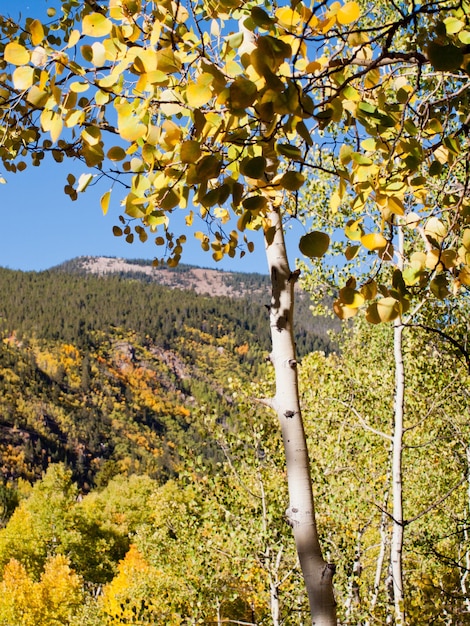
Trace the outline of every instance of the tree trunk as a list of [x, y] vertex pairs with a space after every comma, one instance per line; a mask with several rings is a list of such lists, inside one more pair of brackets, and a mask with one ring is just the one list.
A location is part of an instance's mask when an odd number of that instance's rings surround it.
[[286, 458], [289, 498], [289, 506], [286, 512], [287, 520], [292, 529], [309, 601], [312, 626], [336, 626], [336, 606], [332, 582], [334, 566], [324, 561], [319, 542], [316, 524], [308, 453], [304, 428], [300, 409], [296, 355], [293, 329], [294, 287], [297, 275], [291, 273], [288, 262], [280, 212], [274, 209], [267, 215], [271, 226], [265, 230], [265, 242], [272, 289], [270, 316], [272, 343], [271, 360], [275, 369], [276, 391], [270, 405], [277, 413], [281, 428]]
[[395, 624], [403, 626], [405, 621], [402, 563], [403, 535], [404, 528], [403, 511], [402, 466], [404, 403], [405, 376], [402, 349], [403, 324], [400, 317], [394, 323], [395, 386], [394, 428], [392, 460], [393, 524], [391, 543], [391, 570], [393, 585], [393, 591], [395, 611]]

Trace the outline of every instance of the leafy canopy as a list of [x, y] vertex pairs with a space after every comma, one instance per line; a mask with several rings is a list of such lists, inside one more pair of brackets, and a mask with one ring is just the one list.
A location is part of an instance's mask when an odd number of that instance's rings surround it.
[[[409, 307], [410, 290], [428, 288], [439, 299], [470, 284], [470, 244], [468, 182], [468, 83], [470, 32], [468, 2], [429, 1], [417, 6], [402, 2], [369, 5], [366, 1], [265, 3], [226, 0], [195, 2], [112, 0], [105, 7], [93, 1], [62, 0], [60, 15], [49, 9], [47, 20], [27, 18], [23, 26], [0, 16], [3, 58], [0, 106], [3, 110], [1, 159], [7, 171], [25, 170], [27, 154], [37, 166], [48, 152], [59, 162], [68, 157], [81, 160], [87, 168], [78, 179], [70, 173], [64, 190], [73, 200], [90, 185], [107, 178], [110, 186], [100, 200], [105, 214], [121, 184], [122, 215], [113, 232], [131, 243], [136, 236], [145, 241], [151, 233], [171, 266], [180, 262], [186, 233], [173, 233], [171, 219], [177, 209], [184, 209], [187, 226], [203, 225], [195, 234], [216, 260], [254, 249], [250, 231], [262, 229], [270, 241], [268, 212], [274, 208], [287, 218], [301, 215], [304, 184], [321, 175], [330, 177], [327, 211], [319, 228], [300, 238], [300, 251], [309, 258], [323, 257], [332, 243], [324, 225], [340, 215], [333, 241], [340, 242], [346, 261], [373, 257], [377, 277], [384, 266], [395, 269], [383, 284], [368, 277], [360, 286], [353, 280], [342, 287], [335, 309], [340, 317], [350, 317], [367, 301], [369, 321], [389, 321]], [[397, 251], [397, 237], [404, 230], [411, 245], [409, 256]]]

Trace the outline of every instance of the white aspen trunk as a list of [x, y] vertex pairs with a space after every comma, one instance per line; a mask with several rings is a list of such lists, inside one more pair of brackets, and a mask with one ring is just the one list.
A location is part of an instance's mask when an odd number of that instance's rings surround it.
[[[461, 588], [465, 601], [465, 605], [468, 613], [470, 613], [470, 599], [467, 586], [467, 580], [470, 570], [470, 551], [467, 547], [465, 553], [465, 569], [463, 574], [461, 577]], [[467, 468], [467, 504], [470, 512], [470, 446], [467, 446], [466, 450]], [[468, 546], [469, 534], [468, 528], [465, 525], [464, 534], [465, 545]]]
[[[378, 599], [382, 576], [383, 566], [389, 541], [389, 519], [386, 511], [388, 500], [388, 489], [384, 497], [381, 519], [380, 526], [380, 536], [381, 538], [379, 555], [378, 555], [374, 580], [374, 585], [369, 607], [369, 613], [372, 618]], [[365, 626], [370, 626], [370, 621], [366, 620]]]
[[280, 212], [273, 208], [268, 215], [270, 227], [265, 230], [266, 251], [272, 289], [270, 316], [272, 343], [271, 359], [275, 369], [276, 391], [271, 406], [277, 413], [281, 428], [285, 452], [289, 495], [289, 506], [286, 512], [287, 519], [292, 529], [309, 601], [312, 626], [336, 626], [336, 606], [332, 582], [334, 567], [324, 561], [319, 542], [316, 524], [310, 470], [310, 464], [300, 407], [297, 368], [293, 327], [294, 297], [294, 286], [297, 276], [291, 273], [288, 262]]
[[392, 456], [392, 467], [393, 523], [391, 543], [391, 573], [392, 577], [395, 617], [396, 626], [403, 626], [405, 623], [402, 560], [404, 522], [403, 517], [402, 463], [404, 416], [404, 399], [405, 379], [402, 346], [403, 327], [401, 318], [397, 318], [394, 323], [394, 347], [395, 369], [395, 394], [393, 447]]

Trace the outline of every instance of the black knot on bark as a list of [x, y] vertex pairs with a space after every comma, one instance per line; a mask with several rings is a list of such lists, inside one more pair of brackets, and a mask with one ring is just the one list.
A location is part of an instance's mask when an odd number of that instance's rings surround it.
[[284, 414], [285, 417], [288, 418], [293, 418], [295, 414], [295, 412], [291, 410], [286, 410]]

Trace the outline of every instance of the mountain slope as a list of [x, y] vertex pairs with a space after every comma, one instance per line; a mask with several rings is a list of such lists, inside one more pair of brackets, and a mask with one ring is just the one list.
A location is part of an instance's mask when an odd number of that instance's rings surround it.
[[[231, 377], [246, 382], [255, 378], [270, 348], [268, 313], [264, 303], [241, 297], [199, 295], [193, 291], [166, 287], [140, 279], [138, 271], [132, 278], [115, 275], [98, 276], [65, 266], [59, 270], [37, 273], [0, 269], [0, 427], [2, 434], [0, 445], [1, 472], [6, 480], [21, 476], [33, 480], [52, 462], [64, 461], [74, 469], [75, 478], [83, 488], [105, 483], [113, 475], [122, 471], [146, 473], [161, 480], [179, 472], [179, 450], [189, 448], [196, 454], [217, 458], [216, 445], [198, 435], [198, 416], [205, 405], [228, 422], [235, 419], [228, 382]], [[306, 308], [306, 324], [298, 334], [299, 349], [304, 354], [314, 349], [329, 350], [324, 328], [318, 336], [313, 329], [314, 321]], [[258, 278], [250, 277], [252, 288]], [[234, 276], [223, 277], [236, 283]]]

